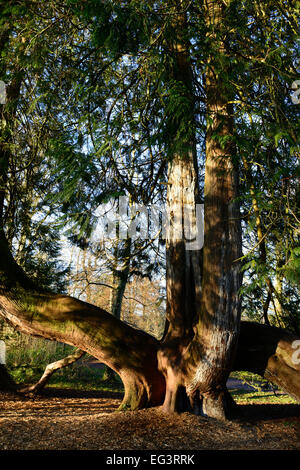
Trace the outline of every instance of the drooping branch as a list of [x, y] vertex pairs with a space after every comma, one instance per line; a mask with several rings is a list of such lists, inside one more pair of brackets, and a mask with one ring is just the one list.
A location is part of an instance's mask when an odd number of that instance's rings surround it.
[[18, 329], [28, 334], [38, 336], [72, 345], [88, 353], [107, 365], [121, 376], [125, 388], [124, 405], [132, 409], [161, 403], [164, 391], [164, 381], [157, 369], [157, 341], [152, 337], [125, 324], [100, 308], [68, 296], [30, 291], [19, 287], [7, 292], [0, 292], [0, 314]]
[[[36, 298], [31, 294], [31, 309], [21, 311], [20, 300], [13, 300], [1, 295], [0, 300], [1, 315], [12, 323], [23, 332], [65, 342], [81, 348], [108, 365], [118, 373], [124, 382], [125, 390], [123, 405], [132, 409], [161, 404], [164, 398], [165, 386], [163, 375], [157, 368], [157, 352], [160, 344], [153, 337], [122, 323], [106, 312], [93, 306], [66, 296], [58, 296], [46, 299]], [[283, 330], [254, 323], [242, 322], [239, 342], [233, 370], [245, 370], [256, 373], [276, 384], [300, 402], [300, 382], [299, 378], [300, 366], [293, 359], [295, 351], [292, 346], [297, 338]], [[28, 303], [29, 296], [23, 291]]]
[[25, 333], [61, 342], [77, 347], [103, 362], [120, 375], [125, 388], [125, 395], [122, 405], [132, 409], [161, 403], [164, 393], [164, 380], [157, 367], [157, 353], [158, 341], [148, 334], [137, 330], [119, 320], [100, 308], [66, 295], [61, 295], [39, 289], [37, 285], [29, 279], [12, 257], [3, 232], [0, 233], [0, 315], [17, 329]]
[[35, 393], [40, 392], [46, 385], [52, 376], [56, 371], [68, 366], [79, 360], [86, 352], [76, 349], [73, 353], [59, 360], [54, 362], [47, 365], [43, 374], [41, 378], [34, 384], [28, 387], [26, 387], [20, 390], [21, 392], [26, 393], [30, 392]]

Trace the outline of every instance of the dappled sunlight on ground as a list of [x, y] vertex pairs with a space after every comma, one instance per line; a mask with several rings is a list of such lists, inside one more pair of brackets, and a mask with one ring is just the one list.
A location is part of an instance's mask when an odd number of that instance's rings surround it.
[[56, 389], [52, 388], [44, 391], [43, 395], [36, 397], [28, 397], [0, 393], [0, 449], [109, 449], [113, 450], [124, 449], [176, 449], [300, 449], [299, 437], [300, 423], [300, 405], [240, 405], [241, 417], [235, 421], [224, 423], [186, 413], [170, 416], [162, 415], [159, 408], [129, 412], [117, 412], [121, 399], [121, 395], [98, 392]]

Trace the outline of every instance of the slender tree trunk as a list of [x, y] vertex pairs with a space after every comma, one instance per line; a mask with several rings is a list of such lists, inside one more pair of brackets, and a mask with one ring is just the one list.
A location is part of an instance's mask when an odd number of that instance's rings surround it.
[[[267, 262], [267, 257], [266, 242], [264, 232], [263, 224], [260, 211], [259, 206], [255, 192], [255, 188], [252, 175], [251, 168], [245, 157], [243, 161], [245, 171], [249, 186], [252, 199], [252, 205], [255, 217], [256, 228], [257, 232], [257, 237], [259, 245], [260, 257], [260, 262], [264, 267]], [[266, 282], [268, 290], [267, 297], [263, 305], [263, 315], [264, 321], [266, 325], [270, 325], [268, 314], [269, 303], [273, 300], [272, 297], [273, 290], [271, 278], [267, 277]]]
[[[282, 326], [282, 320], [284, 316], [284, 309], [282, 303], [282, 283], [283, 277], [280, 270], [284, 263], [281, 253], [281, 246], [279, 242], [276, 246], [276, 255], [277, 271], [276, 273], [275, 286], [269, 276], [266, 277], [266, 283], [268, 291], [266, 299], [263, 305], [263, 317], [266, 325], [270, 326], [270, 322], [268, 316], [268, 310], [270, 302], [273, 302], [275, 312], [279, 326]], [[250, 165], [244, 157], [243, 162], [246, 175], [250, 189], [250, 193], [252, 197], [252, 205], [254, 213], [260, 254], [260, 263], [265, 266], [267, 263], [267, 254], [265, 233], [259, 205], [255, 193], [255, 188]]]
[[121, 269], [117, 269], [117, 267], [115, 267], [113, 275], [114, 279], [113, 285], [117, 287], [112, 290], [111, 307], [111, 311], [112, 315], [119, 319], [121, 319], [122, 304], [126, 287], [128, 281], [130, 270], [130, 263], [131, 243], [131, 239], [127, 238], [124, 242], [124, 250], [123, 254], [122, 259], [123, 264]]
[[[111, 291], [110, 302], [110, 306], [111, 314], [116, 318], [120, 320], [121, 319], [122, 305], [125, 291], [129, 276], [130, 270], [131, 239], [127, 238], [124, 243], [123, 264], [122, 268], [119, 270], [117, 269], [118, 253], [118, 242], [116, 248], [116, 262], [114, 267], [113, 265], [113, 280], [112, 284], [113, 288]], [[106, 365], [103, 375], [103, 381], [108, 382], [115, 381], [116, 377], [114, 371], [107, 366]]]
[[283, 275], [281, 269], [284, 264], [284, 260], [282, 254], [282, 248], [280, 244], [281, 243], [277, 243], [275, 251], [276, 255], [276, 273], [274, 287], [275, 296], [274, 301], [274, 305], [279, 324], [279, 326], [283, 325], [285, 327], [286, 325], [285, 318], [285, 310], [283, 304]]

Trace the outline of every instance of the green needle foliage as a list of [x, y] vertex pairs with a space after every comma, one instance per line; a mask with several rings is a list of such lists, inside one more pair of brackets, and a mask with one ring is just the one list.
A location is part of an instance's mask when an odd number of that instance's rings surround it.
[[[62, 234], [83, 247], [98, 223], [96, 212], [99, 205], [126, 194], [135, 204], [161, 203], [165, 199], [167, 162], [177, 153], [181, 153], [191, 139], [195, 142], [199, 171], [199, 194], [203, 195], [203, 171], [205, 160], [206, 106], [205, 75], [210, 57], [214, 57], [214, 70], [231, 94], [236, 157], [240, 166], [240, 198], [243, 221], [244, 264], [243, 309], [245, 316], [299, 331], [299, 321], [296, 309], [299, 299], [299, 190], [297, 185], [299, 146], [299, 107], [291, 99], [291, 85], [297, 78], [298, 34], [297, 25], [298, 3], [294, 1], [225, 1], [226, 13], [224, 23], [217, 32], [203, 21], [203, 2], [165, 0], [161, 2], [147, 1], [53, 0], [45, 4], [37, 0], [31, 1], [1, 2], [0, 40], [1, 46], [0, 79], [10, 84], [19, 83], [19, 90], [2, 110], [0, 144], [8, 153], [8, 179], [2, 182], [5, 198], [3, 217], [7, 235], [19, 260], [31, 274], [36, 273], [43, 283], [52, 285], [60, 272], [59, 290], [67, 272], [59, 261]], [[147, 264], [159, 270], [161, 264], [148, 262], [154, 257], [150, 248], [134, 246], [132, 253], [133, 270], [144, 273]], [[185, 48], [191, 73], [188, 78], [180, 76], [176, 67], [178, 45]], [[222, 136], [224, 146], [229, 136]], [[219, 41], [225, 44], [220, 52]]]

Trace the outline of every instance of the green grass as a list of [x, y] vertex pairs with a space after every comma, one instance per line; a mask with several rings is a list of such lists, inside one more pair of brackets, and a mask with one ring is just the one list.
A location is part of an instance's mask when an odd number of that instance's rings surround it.
[[297, 402], [293, 398], [279, 390], [277, 386], [274, 385], [272, 386], [273, 390], [264, 390], [263, 387], [272, 385], [260, 376], [256, 374], [251, 373], [247, 371], [238, 371], [230, 373], [230, 378], [242, 380], [241, 381], [245, 384], [249, 385], [255, 389], [252, 391], [237, 389], [230, 390], [231, 393], [235, 401], [239, 404], [296, 404]]
[[116, 381], [112, 383], [103, 381], [102, 379], [103, 371], [98, 369], [93, 369], [87, 366], [73, 366], [73, 373], [69, 373], [65, 370], [60, 371], [56, 374], [54, 374], [47, 385], [48, 387], [67, 388], [78, 390], [100, 391], [119, 392], [123, 392], [123, 385], [120, 379], [116, 376]]
[[64, 381], [65, 382], [61, 382], [51, 383], [46, 386], [49, 388], [72, 389], [74, 390], [93, 391], [99, 391], [117, 393], [122, 393], [124, 389], [123, 388], [122, 386], [119, 387], [115, 385], [109, 385], [98, 383], [100, 384], [91, 384], [87, 387], [86, 384], [78, 383], [75, 386], [74, 382], [70, 382]]
[[[116, 392], [123, 392], [123, 385], [120, 379], [116, 376], [116, 381], [112, 383], [103, 381], [103, 370], [94, 368], [84, 365], [75, 364], [55, 372], [47, 384], [47, 387], [66, 388], [78, 390], [103, 391]], [[22, 366], [10, 367], [8, 369], [15, 382], [21, 386], [35, 384], [40, 378], [44, 371], [44, 368], [30, 366], [26, 367]]]
[[271, 391], [266, 392], [258, 391], [248, 391], [235, 389], [230, 391], [235, 401], [239, 404], [276, 404], [280, 405], [287, 404], [296, 404], [297, 402], [292, 398], [289, 395], [280, 393], [281, 394], [276, 395]]
[[[230, 378], [237, 379], [241, 380], [244, 384], [250, 385], [252, 387], [256, 388], [258, 391], [261, 390], [262, 386], [270, 384], [269, 383], [269, 382], [258, 375], [247, 371], [235, 371], [230, 374]], [[276, 389], [278, 387], [274, 386], [275, 390]]]

